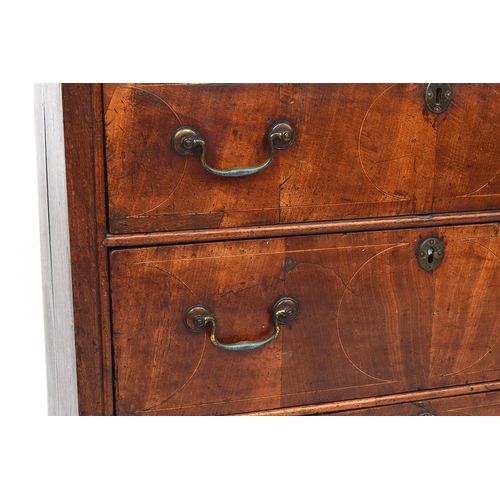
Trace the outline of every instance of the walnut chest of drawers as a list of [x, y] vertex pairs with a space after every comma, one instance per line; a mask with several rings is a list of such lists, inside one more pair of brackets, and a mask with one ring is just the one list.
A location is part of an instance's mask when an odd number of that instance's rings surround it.
[[[57, 413], [71, 412], [83, 415], [218, 415], [241, 414], [278, 415], [332, 414], [345, 415], [500, 415], [500, 124], [500, 84], [65, 84], [39, 89], [44, 121], [38, 128], [45, 147], [42, 201], [48, 206], [48, 226], [56, 215], [51, 203], [67, 213], [67, 261], [71, 273], [68, 328], [58, 333], [57, 310], [48, 327], [49, 386]], [[63, 193], [50, 186], [56, 147], [68, 190]], [[56, 258], [55, 228], [46, 245], [51, 276], [65, 260]], [[69, 387], [69, 396], [56, 388], [61, 377]], [[53, 353], [65, 341], [64, 362]], [[68, 397], [74, 397], [73, 410], [62, 410]]]

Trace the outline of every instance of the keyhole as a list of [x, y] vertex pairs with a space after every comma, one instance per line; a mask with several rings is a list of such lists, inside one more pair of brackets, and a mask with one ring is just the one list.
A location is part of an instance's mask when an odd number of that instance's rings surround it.
[[433, 248], [429, 248], [427, 252], [428, 252], [428, 263], [431, 264], [432, 264], [433, 260], [434, 260], [433, 255], [434, 250]]
[[418, 256], [418, 260], [421, 267], [426, 271], [432, 271], [436, 269], [442, 262], [443, 256], [443, 242], [438, 239], [434, 237], [432, 237], [425, 240], [420, 246]]
[[441, 105], [442, 97], [442, 88], [440, 87], [439, 86], [436, 90], [436, 105], [439, 106]]

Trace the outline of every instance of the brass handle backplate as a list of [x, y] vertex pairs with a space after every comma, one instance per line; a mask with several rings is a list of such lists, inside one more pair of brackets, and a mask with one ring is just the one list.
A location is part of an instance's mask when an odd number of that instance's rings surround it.
[[251, 167], [241, 166], [236, 166], [229, 169], [220, 170], [210, 167], [205, 160], [207, 146], [197, 129], [191, 126], [185, 126], [181, 127], [175, 131], [172, 137], [171, 142], [172, 147], [177, 154], [181, 156], [192, 156], [201, 145], [200, 162], [206, 170], [216, 175], [226, 177], [241, 177], [251, 175], [264, 169], [271, 164], [274, 158], [275, 150], [283, 150], [288, 148], [294, 142], [295, 136], [295, 128], [293, 124], [285, 120], [278, 120], [271, 124], [267, 132], [266, 136], [270, 153], [269, 157], [263, 164]]
[[186, 326], [193, 332], [202, 332], [210, 323], [210, 340], [215, 346], [223, 349], [236, 351], [256, 349], [265, 345], [277, 338], [281, 330], [280, 323], [288, 323], [292, 321], [297, 317], [298, 311], [298, 304], [296, 300], [290, 297], [284, 297], [276, 302], [273, 307], [271, 315], [274, 326], [274, 333], [268, 338], [261, 341], [240, 341], [233, 344], [223, 344], [217, 340], [216, 335], [217, 321], [206, 306], [199, 304], [192, 306], [185, 312], [184, 319]]

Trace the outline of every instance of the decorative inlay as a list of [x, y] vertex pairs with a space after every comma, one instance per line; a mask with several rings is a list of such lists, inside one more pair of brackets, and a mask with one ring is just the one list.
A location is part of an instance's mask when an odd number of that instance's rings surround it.
[[339, 308], [338, 333], [346, 354], [352, 363], [371, 376], [383, 379], [410, 380], [425, 384], [429, 379], [455, 375], [463, 371], [474, 372], [474, 364], [481, 370], [480, 362], [486, 358], [496, 346], [500, 337], [500, 320], [497, 308], [484, 305], [500, 303], [500, 260], [490, 249], [473, 241], [455, 240], [445, 241], [447, 255], [441, 266], [432, 273], [427, 273], [420, 268], [414, 256], [414, 249], [409, 245], [400, 245], [379, 253], [363, 265], [347, 285], [351, 293], [344, 292]]
[[433, 193], [444, 198], [454, 197], [491, 196], [500, 194], [496, 192], [485, 192], [500, 171], [500, 95], [486, 84], [453, 84], [453, 100], [448, 109], [439, 115], [429, 112], [423, 103], [422, 84], [397, 84], [384, 91], [370, 106], [360, 129], [359, 154], [364, 173], [381, 193], [395, 199], [415, 199]]
[[[169, 210], [166, 206], [185, 175], [187, 160], [171, 153], [169, 131], [178, 128], [181, 123], [180, 118], [166, 101], [149, 90], [128, 86], [116, 88], [105, 115], [105, 122], [107, 141], [107, 168], [109, 184], [110, 202], [115, 214], [126, 216], [137, 216], [154, 215], [158, 208], [162, 207], [163, 212], [173, 212], [173, 205]], [[124, 199], [125, 207], [115, 205], [122, 191], [133, 193], [133, 197]], [[164, 140], [159, 141], [156, 134], [151, 134], [151, 130], [165, 130]]]

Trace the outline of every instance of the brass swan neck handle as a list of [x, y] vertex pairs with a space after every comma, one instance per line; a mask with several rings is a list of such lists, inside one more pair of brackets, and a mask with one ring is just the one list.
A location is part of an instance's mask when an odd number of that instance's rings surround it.
[[295, 138], [295, 128], [293, 124], [285, 120], [278, 120], [271, 124], [267, 130], [266, 137], [270, 153], [268, 159], [260, 165], [256, 166], [236, 166], [229, 169], [220, 170], [211, 167], [207, 164], [205, 159], [207, 148], [206, 143], [197, 129], [191, 126], [185, 126], [181, 127], [175, 131], [172, 137], [171, 144], [175, 152], [181, 156], [192, 156], [198, 148], [201, 147], [200, 161], [203, 167], [208, 171], [216, 175], [226, 177], [242, 177], [254, 174], [264, 169], [270, 165], [274, 159], [276, 149], [281, 150], [287, 149], [293, 142]]
[[277, 338], [281, 330], [280, 323], [287, 323], [293, 321], [296, 317], [298, 313], [298, 304], [296, 300], [290, 297], [285, 297], [276, 301], [273, 307], [271, 316], [274, 326], [274, 331], [272, 335], [264, 340], [258, 341], [250, 341], [244, 340], [231, 344], [225, 344], [221, 342], [216, 338], [217, 328], [217, 321], [215, 317], [206, 306], [199, 304], [192, 306], [185, 312], [184, 319], [186, 326], [193, 332], [201, 332], [210, 324], [210, 340], [216, 347], [227, 350], [238, 351], [255, 349], [265, 345]]

